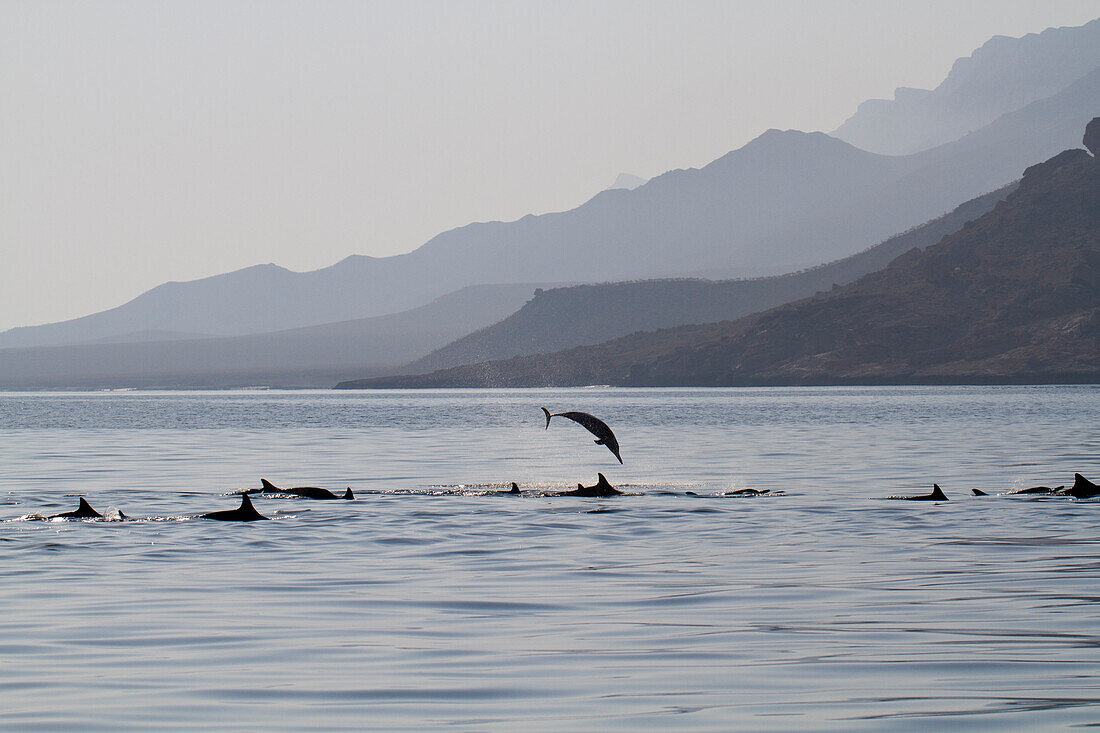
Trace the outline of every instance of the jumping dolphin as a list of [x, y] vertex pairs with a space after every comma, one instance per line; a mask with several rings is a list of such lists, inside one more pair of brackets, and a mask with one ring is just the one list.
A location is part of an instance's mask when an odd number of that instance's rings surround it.
[[239, 521], [244, 522], [262, 520], [268, 520], [268, 518], [262, 515], [254, 508], [248, 495], [242, 495], [241, 505], [238, 509], [217, 511], [200, 515], [199, 518], [223, 521]]
[[609, 484], [603, 473], [598, 473], [598, 482], [592, 486], [586, 487], [578, 482], [578, 489], [561, 494], [565, 496], [594, 497], [607, 497], [620, 495], [624, 492], [619, 491]]
[[1078, 499], [1089, 498], [1100, 495], [1100, 486], [1093, 483], [1078, 473], [1074, 473], [1074, 483], [1071, 488], [1062, 490], [1059, 494], [1071, 496]]
[[[79, 497], [79, 501], [78, 508], [75, 510], [50, 516], [48, 519], [71, 518], [75, 519], [100, 518], [104, 516], [92, 508], [83, 497]], [[120, 511], [120, 516], [124, 517]]]
[[573, 411], [553, 414], [546, 408], [542, 408], [546, 418], [546, 425], [544, 429], [548, 429], [552, 417], [559, 416], [572, 420], [585, 428], [597, 438], [594, 442], [598, 445], [605, 445], [615, 456], [622, 465], [623, 461], [620, 454], [619, 445], [615, 435], [608, 425], [589, 413]]
[[296, 495], [305, 498], [317, 500], [337, 500], [341, 499], [352, 500], [355, 498], [349, 486], [343, 495], [338, 495], [326, 489], [315, 487], [300, 487], [285, 489], [274, 486], [268, 480], [261, 478], [262, 489], [257, 493], [276, 493]]
[[913, 496], [894, 496], [886, 497], [887, 499], [921, 501], [949, 501], [948, 497], [944, 494], [938, 484], [934, 484], [934, 489], [930, 494]]

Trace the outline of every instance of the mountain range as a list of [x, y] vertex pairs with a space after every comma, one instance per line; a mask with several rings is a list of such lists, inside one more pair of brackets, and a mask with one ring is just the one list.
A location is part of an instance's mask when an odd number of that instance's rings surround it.
[[680, 325], [734, 319], [842, 285], [885, 266], [897, 256], [911, 249], [928, 247], [991, 209], [1015, 188], [1015, 183], [961, 205], [952, 212], [849, 257], [795, 273], [766, 278], [720, 281], [699, 279], [649, 280], [583, 285], [535, 291], [533, 298], [517, 311], [501, 321], [467, 335], [401, 368], [402, 373], [426, 372], [466, 364], [555, 351], [588, 344], [594, 344], [639, 331], [648, 331]]
[[509, 315], [531, 297], [536, 285], [510, 285], [506, 286], [472, 286], [439, 298], [428, 305], [396, 314], [246, 336], [214, 338], [178, 338], [173, 340], [0, 349], [0, 388], [206, 387], [211, 388], [265, 385], [288, 387], [327, 387], [340, 380], [369, 373], [383, 374], [471, 331]]
[[[926, 250], [911, 249], [883, 269], [845, 286], [732, 322], [689, 326], [637, 334], [590, 347], [453, 368], [423, 375], [374, 379], [343, 384], [356, 387], [557, 386], [592, 384], [635, 385], [763, 385], [767, 384], [1093, 382], [1100, 380], [1100, 159], [1073, 148], [1026, 170], [1018, 189], [990, 211]], [[1084, 142], [1100, 154], [1100, 120], [1092, 120]]]
[[[270, 263], [185, 283], [166, 283], [116, 308], [74, 320], [0, 332], [0, 386], [235, 386], [245, 384], [311, 385], [394, 370], [426, 370], [594, 343], [644, 330], [731, 319], [843, 285], [881, 266], [906, 247], [923, 248], [986, 210], [1024, 167], [1074, 143], [1100, 98], [1099, 20], [1078, 28], [1051, 29], [1019, 39], [995, 38], [958, 63], [938, 88], [866, 103], [834, 134], [771, 130], [700, 169], [670, 171], [647, 181], [622, 173], [614, 185], [575, 209], [505, 222], [477, 223], [442, 233], [411, 253], [382, 259], [355, 255], [327, 268], [298, 274]], [[545, 290], [507, 283], [604, 283]], [[877, 151], [862, 150], [841, 137]]]
[[888, 155], [907, 155], [944, 144], [991, 123], [999, 116], [1056, 93], [1100, 66], [1100, 18], [1080, 27], [1052, 28], [1018, 38], [995, 36], [968, 57], [958, 59], [943, 82], [934, 90], [901, 87], [896, 90], [892, 100], [872, 99], [861, 104], [854, 115], [831, 134], [862, 149]]
[[[268, 264], [187, 283], [166, 283], [117, 308], [66, 322], [11, 330], [0, 335], [0, 348], [125, 339], [141, 334], [156, 338], [167, 333], [233, 335], [266, 332], [400, 312], [469, 285], [526, 282], [592, 282], [667, 277], [739, 278], [780, 274], [850, 255], [1011, 181], [1023, 167], [1075, 143], [1080, 127], [1094, 114], [1093, 101], [1100, 96], [1100, 69], [1071, 80], [1088, 61], [1075, 60], [1073, 64], [1038, 63], [1037, 77], [1020, 80], [1016, 101], [1036, 100], [955, 141], [899, 158], [871, 153], [824, 134], [772, 130], [702, 168], [670, 171], [632, 189], [605, 190], [576, 209], [507, 222], [476, 223], [440, 234], [413, 252], [386, 258], [352, 256], [328, 268], [299, 274]], [[974, 57], [982, 63], [958, 64], [945, 84], [967, 98], [968, 68], [1015, 68], [1035, 48], [1060, 47], [1061, 29], [1007, 44], [998, 41]], [[1092, 23], [1077, 30], [1083, 38], [1099, 27]], [[1065, 60], [1071, 53], [1048, 51], [1050, 58]]]

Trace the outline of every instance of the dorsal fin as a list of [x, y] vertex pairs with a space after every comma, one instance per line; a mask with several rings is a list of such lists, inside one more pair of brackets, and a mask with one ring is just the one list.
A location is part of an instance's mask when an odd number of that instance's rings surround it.
[[934, 484], [934, 488], [932, 493], [930, 494], [931, 498], [938, 500], [948, 500], [948, 499], [941, 489], [938, 484]]
[[266, 478], [260, 478], [261, 484], [264, 490], [280, 491], [280, 489], [272, 484]]
[[355, 498], [353, 493], [350, 487], [347, 488], [343, 496], [344, 500], [352, 500]]
[[87, 502], [84, 497], [79, 497], [79, 502], [77, 511], [96, 512]]
[[974, 496], [985, 496], [989, 495], [985, 492], [979, 489], [974, 488], [976, 489], [972, 489], [972, 492]]

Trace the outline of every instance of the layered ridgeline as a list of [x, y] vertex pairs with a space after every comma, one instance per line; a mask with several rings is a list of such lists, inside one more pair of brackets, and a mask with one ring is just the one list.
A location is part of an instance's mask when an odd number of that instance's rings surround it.
[[934, 90], [898, 88], [892, 100], [873, 99], [862, 103], [855, 114], [831, 134], [862, 149], [889, 155], [904, 155], [928, 149], [956, 139], [991, 122], [1001, 115], [1016, 110], [1029, 103], [1053, 95], [1100, 66], [1100, 18], [1080, 27], [1054, 28], [1019, 38], [995, 36], [968, 57], [958, 59], [945, 80]]
[[444, 296], [426, 306], [395, 314], [249, 336], [162, 341], [0, 349], [0, 389], [139, 387], [196, 387], [219, 388], [261, 385], [294, 387], [329, 386], [340, 380], [372, 373], [390, 373], [398, 365], [420, 356], [464, 334], [509, 315], [531, 297], [536, 285], [475, 286]]
[[595, 344], [635, 332], [655, 330], [674, 326], [734, 319], [842, 285], [886, 266], [893, 258], [911, 249], [928, 247], [989, 210], [1015, 188], [1015, 183], [961, 205], [950, 213], [847, 258], [794, 273], [774, 277], [726, 281], [696, 280], [655, 280], [597, 284], [536, 291], [533, 299], [504, 320], [465, 336], [401, 368], [402, 373], [421, 373], [460, 365], [556, 351], [582, 345]]
[[352, 257], [324, 270], [299, 274], [268, 265], [193, 282], [167, 284], [113, 310], [62, 323], [0, 333], [0, 346], [23, 346], [118, 338], [127, 334], [175, 332], [227, 335], [268, 331], [403, 311], [470, 284], [531, 282], [590, 282], [668, 277], [740, 278], [784, 273], [844, 257], [940, 215], [967, 200], [1007, 184], [1028, 164], [1076, 143], [1080, 128], [1092, 117], [1094, 100], [1100, 97], [1100, 69], [1053, 96], [1026, 106], [955, 142], [899, 159], [870, 153], [823, 134], [773, 130], [700, 169], [671, 171], [633, 189], [606, 190], [574, 210], [500, 223], [480, 223], [443, 233], [412, 253], [386, 258]]
[[[925, 251], [911, 250], [882, 270], [840, 288], [733, 322], [677, 328], [630, 336], [593, 347], [454, 368], [425, 375], [365, 380], [355, 386], [381, 387], [631, 385], [757, 385], [770, 384], [1100, 382], [1100, 161], [1075, 148], [1027, 170], [1017, 190], [992, 210]], [[1093, 152], [1100, 152], [1100, 121], [1096, 119], [1085, 139]]]

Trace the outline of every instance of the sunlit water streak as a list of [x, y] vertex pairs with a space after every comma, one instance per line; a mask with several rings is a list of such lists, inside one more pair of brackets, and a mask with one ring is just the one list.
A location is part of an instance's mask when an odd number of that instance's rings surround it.
[[[0, 727], [15, 729], [301, 729], [619, 730], [1036, 728], [1100, 723], [1099, 502], [967, 496], [971, 487], [996, 490], [1068, 483], [1074, 471], [1100, 478], [1100, 389], [1090, 387], [692, 390], [0, 394]], [[360, 492], [354, 503], [255, 497], [257, 508], [279, 521], [240, 525], [189, 519], [199, 513], [236, 506], [228, 491], [258, 485], [261, 475], [280, 485], [317, 485]], [[548, 490], [595, 482], [596, 472], [640, 495], [607, 500], [478, 494], [511, 483]], [[616, 429], [625, 466], [571, 422], [543, 429], [541, 406], [597, 413]], [[114, 505], [138, 520], [126, 522], [12, 522], [25, 514], [68, 511], [81, 493], [100, 511]], [[945, 504], [885, 502], [888, 493], [926, 493], [935, 480], [953, 500]], [[748, 487], [782, 490], [786, 495], [746, 499], [686, 496]]]

